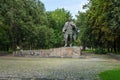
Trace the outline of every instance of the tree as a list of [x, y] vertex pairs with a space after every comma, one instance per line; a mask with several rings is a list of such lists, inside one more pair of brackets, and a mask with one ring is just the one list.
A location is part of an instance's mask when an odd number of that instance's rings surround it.
[[54, 43], [55, 41], [54, 46], [54, 47], [58, 47], [63, 46], [63, 38], [62, 29], [64, 25], [64, 24], [67, 20], [70, 16], [71, 18], [71, 14], [68, 12], [70, 11], [68, 11], [63, 8], [61, 9], [57, 9], [53, 11], [47, 12], [48, 24], [49, 27], [53, 29], [54, 29], [55, 38]]
[[41, 26], [41, 27], [36, 28], [36, 34], [37, 32], [36, 36], [35, 40], [36, 38], [36, 44], [37, 42], [36, 47], [37, 48], [39, 49], [40, 48], [44, 49], [43, 48], [47, 49], [45, 48], [49, 48], [54, 47], [54, 38], [55, 40], [54, 30], [51, 28], [49, 28], [45, 26]]
[[78, 15], [76, 15], [77, 19], [76, 20], [76, 24], [77, 26], [80, 30], [79, 38], [80, 42], [80, 45], [83, 46], [83, 50], [85, 50], [85, 47], [91, 47], [92, 46], [91, 43], [90, 38], [92, 34], [91, 35], [91, 30], [88, 24], [87, 14], [84, 12], [78, 12]]
[[[35, 43], [31, 41], [34, 37], [35, 36], [34, 31], [35, 33], [35, 27], [39, 27], [45, 25], [47, 21], [47, 18], [45, 13], [45, 9], [43, 3], [38, 0], [28, 0], [30, 1], [26, 0], [1, 0], [0, 3], [0, 18], [1, 16], [2, 20], [0, 20], [0, 25], [2, 32], [2, 34], [6, 34], [7, 40], [6, 40], [8, 45], [7, 48], [11, 48], [11, 49], [15, 50], [16, 45], [23, 46], [23, 45], [27, 47], [29, 44], [30, 46]], [[1, 41], [5, 41], [4, 40], [1, 36]], [[6, 45], [4, 44], [2, 45], [1, 46], [1, 47]]]
[[120, 35], [119, 31], [120, 31], [119, 25], [120, 21], [119, 15], [120, 15], [119, 11], [120, 11], [118, 8], [120, 7], [119, 4], [120, 6], [120, 1], [118, 0], [113, 0], [115, 1], [111, 0], [109, 1], [107, 0], [90, 0], [88, 4], [84, 6], [89, 8], [88, 9], [86, 12], [86, 16], [88, 20], [88, 25], [91, 30], [90, 29], [91, 33], [91, 37], [90, 38], [89, 37], [90, 41], [94, 41], [91, 43], [95, 45], [93, 46], [97, 48], [99, 47], [104, 48], [108, 48], [108, 52], [111, 47], [112, 51], [114, 49], [115, 53], [117, 51], [119, 51], [119, 47], [118, 44], [120, 44], [118, 40], [120, 40]]

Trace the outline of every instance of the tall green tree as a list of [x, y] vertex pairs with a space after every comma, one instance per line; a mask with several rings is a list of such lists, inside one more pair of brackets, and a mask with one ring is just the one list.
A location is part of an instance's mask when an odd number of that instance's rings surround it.
[[62, 42], [64, 41], [63, 38], [62, 29], [64, 25], [64, 24], [68, 19], [69, 17], [73, 18], [72, 17], [69, 11], [68, 11], [63, 8], [61, 9], [57, 9], [53, 11], [47, 12], [48, 24], [49, 27], [53, 29], [54, 29], [55, 37], [55, 41], [54, 39], [55, 44], [54, 47], [58, 47], [63, 46], [64, 43]]
[[88, 25], [91, 30], [91, 34], [92, 34], [90, 38], [89, 39], [94, 42], [91, 43], [94, 44], [94, 47], [108, 48], [108, 52], [110, 48], [116, 52], [117, 51], [119, 51], [119, 46], [118, 46], [120, 43], [119, 44], [120, 37], [120, 33], [117, 33], [120, 31], [119, 27], [120, 19], [120, 15], [119, 17], [120, 13], [119, 14], [120, 9], [119, 11], [120, 5], [120, 1], [118, 0], [113, 0], [115, 1], [111, 0], [89, 0], [89, 3], [86, 5], [84, 6], [88, 8], [87, 12], [86, 10], [86, 14], [88, 21]]
[[76, 15], [77, 19], [76, 20], [76, 24], [79, 29], [80, 29], [80, 33], [78, 38], [80, 38], [77, 40], [80, 40], [80, 45], [84, 47], [83, 48], [85, 51], [85, 47], [91, 47], [92, 46], [91, 43], [90, 39], [91, 35], [91, 30], [88, 24], [88, 20], [85, 12], [78, 12], [78, 15]]
[[[6, 38], [7, 43], [6, 43], [2, 45], [0, 45], [1, 47], [6, 46], [7, 48], [16, 49], [14, 48], [18, 45], [21, 46], [25, 45], [24, 46], [30, 45], [28, 46], [34, 45], [34, 42], [30, 40], [34, 40], [35, 42], [34, 38], [35, 34], [34, 30], [35, 32], [35, 27], [39, 27], [45, 25], [47, 21], [47, 18], [45, 12], [44, 4], [38, 0], [0, 0], [0, 17], [1, 17], [0, 21], [1, 25], [0, 23], [1, 30], [2, 32], [0, 33], [6, 35], [5, 40]], [[3, 44], [4, 40], [1, 35], [1, 40]], [[7, 44], [8, 44], [8, 46], [4, 45]]]

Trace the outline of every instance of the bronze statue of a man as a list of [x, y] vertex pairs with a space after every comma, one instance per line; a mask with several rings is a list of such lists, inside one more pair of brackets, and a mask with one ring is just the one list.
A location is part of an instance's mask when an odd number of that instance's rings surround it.
[[70, 46], [71, 48], [73, 40], [76, 40], [77, 36], [77, 32], [78, 34], [76, 26], [72, 21], [71, 19], [68, 19], [67, 23], [66, 21], [65, 23], [62, 31], [64, 36], [65, 45], [64, 46], [66, 47], [68, 43], [69, 40]]

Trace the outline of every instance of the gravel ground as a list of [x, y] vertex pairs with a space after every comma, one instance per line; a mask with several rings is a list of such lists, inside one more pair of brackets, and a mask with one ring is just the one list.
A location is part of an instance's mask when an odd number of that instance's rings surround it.
[[95, 56], [92, 55], [92, 57], [90, 56], [86, 56], [88, 57], [78, 59], [68, 58], [31, 58], [13, 57], [0, 57], [0, 80], [99, 80], [99, 78], [98, 74], [103, 71], [108, 70], [115, 68], [116, 68], [120, 67], [120, 62], [111, 58], [107, 57], [103, 55]]

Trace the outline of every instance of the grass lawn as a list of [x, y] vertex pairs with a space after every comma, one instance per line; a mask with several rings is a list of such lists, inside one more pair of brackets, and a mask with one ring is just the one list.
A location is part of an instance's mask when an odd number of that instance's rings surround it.
[[101, 79], [102, 80], [120, 80], [120, 69], [113, 69], [115, 70], [110, 70], [100, 73], [99, 75]]

